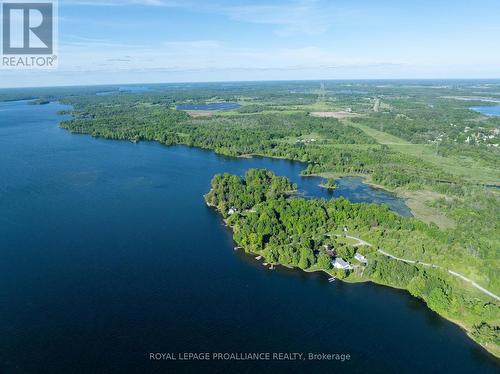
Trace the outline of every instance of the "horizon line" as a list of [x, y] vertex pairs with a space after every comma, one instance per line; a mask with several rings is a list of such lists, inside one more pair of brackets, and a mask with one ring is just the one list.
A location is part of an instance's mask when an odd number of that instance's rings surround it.
[[83, 84], [66, 84], [50, 86], [45, 85], [35, 86], [30, 86], [0, 87], [0, 90], [23, 89], [59, 88], [84, 87], [114, 86], [153, 85], [196, 84], [206, 84], [211, 83], [215, 84], [220, 83], [261, 83], [284, 82], [313, 82], [356, 81], [360, 82], [367, 81], [500, 81], [500, 77], [494, 78], [477, 78], [469, 77], [467, 78], [343, 78], [321, 79], [291, 79], [247, 80], [218, 80], [196, 81], [166, 82], [142, 82], [105, 83]]

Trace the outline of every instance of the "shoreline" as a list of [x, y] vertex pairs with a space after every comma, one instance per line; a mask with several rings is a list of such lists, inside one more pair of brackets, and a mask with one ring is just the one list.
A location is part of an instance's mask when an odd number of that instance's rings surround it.
[[[319, 272], [324, 274], [329, 277], [336, 277], [336, 281], [341, 281], [349, 284], [364, 283], [370, 282], [379, 286], [386, 287], [406, 292], [412, 297], [424, 303], [427, 309], [435, 313], [440, 317], [458, 326], [462, 330], [464, 331], [468, 338], [472, 340], [472, 341], [494, 357], [500, 360], [500, 347], [488, 345], [488, 343], [481, 343], [474, 339], [472, 333], [464, 323], [460, 321], [443, 315], [429, 307], [427, 303], [424, 299], [415, 296], [410, 293], [408, 289], [381, 282], [368, 278], [359, 277], [354, 279], [349, 279], [349, 277], [341, 279], [336, 276], [338, 275], [323, 269], [316, 269], [312, 268], [302, 269], [296, 266], [285, 265], [280, 263], [274, 263], [268, 262], [262, 253], [248, 251], [237, 243], [239, 245], [235, 248], [242, 249], [246, 255], [251, 256], [256, 261], [261, 262], [261, 261], [274, 266], [274, 270], [278, 265], [293, 271], [302, 271], [306, 273], [314, 273]], [[234, 232], [233, 227], [228, 224], [226, 219], [222, 219], [224, 226], [230, 229], [233, 234]], [[221, 214], [220, 210], [215, 206], [206, 202], [207, 206]], [[261, 256], [261, 260], [256, 260], [255, 255]]]
[[441, 198], [446, 198], [445, 195], [429, 190], [410, 191], [402, 189], [385, 187], [372, 181], [371, 175], [356, 173], [348, 173], [344, 174], [340, 173], [333, 173], [325, 172], [306, 175], [302, 175], [305, 177], [331, 178], [338, 179], [349, 177], [357, 177], [362, 178], [363, 183], [371, 187], [393, 195], [403, 200], [410, 211], [411, 215], [415, 218], [419, 219], [426, 223], [434, 223], [441, 229], [445, 229], [452, 228], [456, 225], [455, 221], [444, 214], [440, 210], [428, 207], [426, 203]]
[[335, 186], [336, 187], [325, 185], [327, 184], [321, 183], [317, 185], [319, 186], [319, 187], [330, 191], [334, 191], [338, 188]]
[[[490, 347], [490, 348], [485, 344], [479, 342], [474, 339], [470, 331], [464, 323], [458, 320], [447, 317], [428, 307], [428, 305], [424, 299], [414, 296], [405, 288], [399, 287], [386, 283], [378, 282], [372, 279], [366, 278], [351, 279], [347, 278], [341, 279], [336, 276], [336, 281], [340, 281], [349, 284], [373, 283], [378, 286], [386, 287], [406, 292], [409, 295], [419, 301], [424, 303], [427, 309], [435, 313], [440, 317], [456, 325], [465, 332], [468, 338], [487, 352], [498, 359], [500, 359], [500, 348]], [[302, 269], [298, 267], [280, 264], [275, 262], [274, 266], [281, 266], [294, 271], [302, 271], [306, 273], [314, 273], [318, 272], [323, 273], [330, 277], [334, 277], [335, 275], [323, 269]], [[248, 252], [242, 247], [239, 248], [243, 249], [247, 255], [258, 255], [262, 256], [262, 260], [265, 261], [264, 255], [254, 252]], [[228, 225], [225, 226], [232, 229], [232, 227]]]

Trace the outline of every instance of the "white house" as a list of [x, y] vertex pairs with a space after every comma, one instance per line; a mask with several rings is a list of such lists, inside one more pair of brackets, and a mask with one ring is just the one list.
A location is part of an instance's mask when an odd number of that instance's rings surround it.
[[238, 212], [238, 209], [233, 206], [234, 207], [231, 207], [228, 211], [228, 215], [231, 215]]
[[355, 259], [362, 263], [366, 264], [367, 262], [367, 261], [366, 257], [359, 253], [356, 253], [355, 255]]
[[341, 258], [337, 258], [331, 262], [335, 269], [350, 269], [350, 265], [349, 262], [346, 261]]

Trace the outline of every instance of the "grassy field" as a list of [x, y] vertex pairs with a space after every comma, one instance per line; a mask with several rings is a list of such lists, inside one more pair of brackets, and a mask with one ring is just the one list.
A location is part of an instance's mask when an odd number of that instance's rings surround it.
[[439, 167], [448, 172], [471, 182], [482, 184], [496, 184], [500, 179], [500, 169], [492, 169], [469, 157], [443, 157], [436, 154], [436, 146], [425, 144], [414, 144], [387, 133], [373, 129], [367, 126], [347, 121], [342, 122], [360, 129], [373, 138], [379, 143], [389, 146], [393, 150], [420, 158]]

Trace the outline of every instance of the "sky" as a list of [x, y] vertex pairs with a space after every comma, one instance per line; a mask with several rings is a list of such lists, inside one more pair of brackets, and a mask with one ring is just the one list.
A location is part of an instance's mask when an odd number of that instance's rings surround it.
[[68, 85], [268, 80], [344, 79], [457, 78], [500, 78], [500, 0], [494, 0], [289, 0], [241, 0], [59, 0], [59, 33], [58, 68], [50, 71], [0, 71], [0, 87], [21, 87]]

